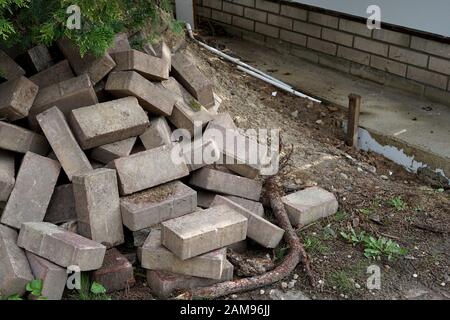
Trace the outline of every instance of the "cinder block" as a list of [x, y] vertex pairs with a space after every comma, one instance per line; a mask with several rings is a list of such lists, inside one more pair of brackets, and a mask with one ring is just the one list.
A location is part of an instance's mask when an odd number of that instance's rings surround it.
[[309, 36], [307, 47], [314, 50], [327, 54], [332, 55], [336, 55], [337, 49], [337, 45], [329, 42], [310, 37]]
[[125, 197], [120, 199], [123, 224], [132, 231], [136, 231], [151, 227], [164, 221], [176, 218], [195, 211], [197, 207], [197, 195], [195, 191], [178, 181], [174, 181], [167, 184]]
[[232, 196], [226, 196], [224, 197], [234, 202], [248, 210], [254, 214], [260, 217], [264, 217], [264, 208], [262, 204], [262, 203], [246, 199], [240, 197]]
[[27, 259], [23, 250], [17, 246], [17, 240], [18, 236], [16, 231], [4, 225], [0, 224], [0, 296], [4, 297], [8, 297], [15, 294], [23, 295], [26, 290], [26, 284], [34, 279]]
[[147, 115], [140, 105], [135, 97], [130, 97], [81, 108], [72, 111], [70, 120], [71, 126], [80, 145], [84, 150], [123, 140], [140, 135], [145, 131], [149, 124]]
[[136, 142], [137, 137], [133, 137], [124, 140], [104, 145], [93, 149], [90, 156], [93, 159], [98, 161], [103, 164], [107, 164], [112, 161], [118, 158], [129, 156]]
[[128, 289], [135, 285], [135, 281], [132, 264], [128, 261], [126, 257], [120, 253], [117, 249], [113, 248], [106, 251], [106, 252], [102, 267], [92, 273], [92, 280], [103, 285], [108, 293]]
[[350, 47], [353, 45], [353, 35], [335, 30], [327, 28], [323, 28], [322, 31], [322, 39], [336, 43]]
[[44, 297], [48, 300], [61, 300], [67, 283], [67, 271], [59, 266], [30, 252], [26, 252], [26, 256], [30, 265], [33, 274], [35, 279], [39, 279], [43, 281], [42, 293], [40, 294]]
[[211, 18], [214, 20], [227, 24], [230, 24], [231, 26], [232, 20], [232, 15], [227, 13], [225, 13], [222, 11], [220, 11], [212, 10], [211, 14]]
[[99, 269], [102, 265], [106, 249], [106, 247], [91, 240], [71, 232], [67, 231], [52, 224], [44, 222], [30, 222], [22, 224], [18, 239], [18, 246], [52, 262], [62, 267], [77, 266], [83, 271], [89, 271]]
[[302, 20], [306, 21], [307, 17], [307, 10], [306, 10], [299, 8], [294, 7], [289, 5], [283, 5], [282, 3], [281, 8], [281, 15], [287, 16], [298, 20]]
[[255, 21], [257, 21], [265, 23], [267, 20], [267, 12], [262, 11], [251, 8], [245, 8], [244, 11], [244, 15], [245, 17]]
[[411, 49], [413, 49], [427, 53], [435, 55], [448, 59], [450, 59], [450, 45], [446, 43], [442, 42], [435, 41], [420, 37], [412, 36], [411, 41]]
[[[181, 84], [171, 77], [168, 81], [161, 82], [160, 86], [161, 86], [176, 94], [177, 101], [174, 107], [172, 114], [168, 119], [174, 126], [180, 129], [187, 129], [192, 136], [197, 132], [200, 132], [201, 129], [208, 124], [212, 117], [208, 110], [192, 97]], [[197, 124], [200, 126], [195, 126]]]
[[18, 120], [27, 117], [38, 93], [39, 87], [25, 77], [20, 77], [0, 84], [0, 118], [12, 121]]
[[284, 233], [284, 230], [261, 217], [253, 213], [237, 203], [229, 199], [222, 196], [216, 196], [211, 206], [212, 208], [223, 205], [227, 206], [240, 214], [244, 216], [248, 219], [248, 226], [247, 237], [253, 240], [264, 247], [269, 248], [276, 248], [283, 237]]
[[118, 52], [113, 55], [114, 59], [117, 64], [115, 71], [135, 71], [139, 73], [148, 80], [157, 81], [167, 80], [169, 77], [169, 69], [170, 69], [167, 65], [167, 61], [147, 54], [136, 50], [132, 50], [128, 51]]
[[185, 54], [178, 52], [172, 58], [172, 65], [174, 76], [186, 89], [189, 93], [197, 99], [199, 103], [205, 107], [210, 107], [215, 104], [212, 84], [208, 78], [204, 75], [201, 72], [196, 66]]
[[257, 181], [212, 169], [208, 168], [203, 168], [194, 173], [191, 178], [189, 183], [197, 187], [208, 190], [229, 195], [232, 195], [248, 199], [258, 201], [260, 197], [262, 188], [262, 184]]
[[79, 175], [92, 170], [92, 167], [87, 157], [78, 144], [66, 120], [64, 115], [57, 107], [53, 107], [36, 116], [36, 118], [61, 165], [71, 182], [73, 175]]
[[354, 44], [354, 48], [359, 49], [363, 51], [372, 53], [387, 57], [388, 55], [389, 45], [385, 43], [377, 41], [367, 39], [360, 37], [355, 37]]
[[418, 68], [412, 66], [408, 66], [407, 78], [436, 87], [441, 89], [446, 90], [447, 88], [448, 77], [437, 73]]
[[174, 163], [172, 156], [172, 149], [166, 146], [156, 148], [131, 155], [132, 156], [117, 159], [112, 162], [112, 166], [117, 170], [121, 195], [127, 195], [166, 183], [180, 178], [189, 175], [189, 170], [184, 162]]
[[25, 75], [25, 70], [21, 67], [11, 58], [7, 55], [4, 51], [0, 50], [0, 70], [2, 70], [2, 77], [6, 78], [8, 80], [13, 80], [21, 77]]
[[294, 226], [309, 224], [319, 219], [335, 214], [338, 209], [338, 203], [335, 196], [331, 193], [319, 187], [311, 187], [286, 196], [281, 199], [284, 204], [290, 220]]
[[172, 54], [171, 50], [164, 40], [163, 40], [158, 43], [153, 45], [155, 56], [161, 59], [165, 62], [169, 73], [171, 70], [171, 64]]
[[264, 23], [256, 22], [255, 23], [255, 32], [274, 38], [278, 38], [279, 36], [279, 31], [280, 31], [278, 27], [271, 26]]
[[253, 31], [254, 29], [254, 21], [249, 19], [243, 18], [244, 17], [233, 16], [232, 19], [232, 24], [237, 27], [248, 30]]
[[309, 22], [310, 22], [328, 27], [332, 28], [337, 29], [338, 27], [339, 18], [334, 16], [329, 15], [316, 12], [309, 12]]
[[148, 150], [162, 146], [166, 145], [167, 147], [172, 145], [171, 135], [172, 137], [172, 132], [167, 122], [166, 118], [162, 117], [158, 117], [151, 120], [150, 125], [144, 133], [139, 137], [144, 146], [146, 150]]
[[113, 45], [108, 49], [108, 54], [112, 55], [118, 52], [128, 51], [132, 49], [131, 48], [128, 38], [127, 33], [117, 33], [115, 37]]
[[32, 107], [30, 110], [29, 119], [30, 126], [34, 129], [39, 128], [36, 118], [37, 115], [52, 107], [58, 107], [68, 120], [71, 110], [96, 104], [98, 100], [92, 84], [88, 75], [81, 75], [81, 76], [74, 78], [52, 85], [40, 90]]
[[120, 202], [116, 172], [111, 169], [98, 169], [81, 175], [74, 176], [73, 182], [73, 186], [78, 225], [78, 233], [83, 236], [99, 243], [103, 244], [109, 248], [124, 243], [124, 237], [121, 212], [120, 209]]
[[42, 155], [47, 155], [49, 151], [50, 147], [45, 137], [24, 128], [1, 121], [0, 122], [0, 148], [11, 151], [19, 153], [23, 153], [32, 152]]
[[392, 59], [409, 64], [415, 65], [417, 66], [426, 68], [428, 64], [428, 55], [420, 53], [410, 50], [407, 49], [394, 46], [390, 46], [389, 57]]
[[337, 56], [341, 58], [342, 58], [365, 65], [369, 65], [371, 55], [368, 53], [342, 46], [339, 46], [338, 49]]
[[169, 116], [172, 114], [173, 108], [176, 102], [176, 99], [173, 94], [169, 91], [153, 84], [138, 73], [133, 71], [123, 71], [121, 72], [114, 72], [109, 75], [105, 90], [117, 97], [121, 98], [131, 96], [136, 97], [143, 108], [151, 113], [164, 116]]
[[234, 280], [233, 279], [234, 266], [229, 262], [225, 261], [222, 277], [220, 280], [188, 276], [165, 271], [151, 270], [147, 270], [147, 282], [153, 294], [162, 299], [167, 299], [177, 290], [186, 290], [210, 286], [221, 282]]
[[268, 14], [268, 24], [276, 26], [282, 28], [290, 30], [292, 30], [293, 24], [293, 20], [289, 18], [281, 16], [277, 14]]
[[210, 8], [202, 7], [198, 7], [197, 5], [196, 10], [196, 14], [200, 17], [207, 18], [211, 18], [211, 10]]
[[373, 32], [373, 38], [382, 41], [386, 42], [405, 47], [409, 47], [410, 43], [410, 35], [403, 33], [385, 29], [375, 29]]
[[240, 5], [228, 2], [225, 2], [224, 1], [222, 10], [225, 12], [227, 12], [237, 16], [242, 16], [243, 14], [244, 7]]
[[281, 30], [280, 33], [280, 39], [281, 39], [288, 42], [293, 43], [297, 45], [304, 46], [306, 46], [307, 38], [306, 36], [298, 33], [284, 30]]
[[222, 10], [222, 0], [206, 0], [202, 2], [204, 6], [220, 10]]
[[10, 153], [6, 151], [0, 150], [0, 202], [6, 202], [8, 199], [13, 189], [15, 182], [15, 161], [14, 156]]
[[281, 4], [266, 0], [256, 0], [255, 5], [256, 8], [259, 9], [266, 11], [275, 13], [279, 13], [280, 11], [280, 5]]
[[67, 184], [56, 187], [53, 194], [44, 219], [45, 222], [49, 222], [55, 224], [59, 224], [68, 222], [77, 219], [75, 207], [75, 201], [73, 192], [73, 188], [72, 184]]
[[321, 33], [322, 27], [312, 24], [300, 21], [294, 21], [293, 28], [294, 31], [297, 32], [319, 38], [321, 37]]
[[362, 23], [344, 19], [340, 17], [339, 25], [339, 29], [353, 34], [357, 34], [366, 37], [370, 38], [372, 34], [372, 30], [368, 28], [366, 23]]
[[161, 244], [161, 230], [152, 230], [144, 245], [140, 251], [140, 260], [143, 268], [151, 270], [158, 270], [171, 272], [189, 276], [193, 276], [212, 279], [221, 279], [223, 273], [223, 269], [226, 261], [226, 249], [220, 249], [186, 260], [181, 260], [175, 255]]
[[60, 49], [69, 62], [73, 69], [77, 75], [87, 74], [94, 85], [104, 78], [108, 73], [116, 67], [116, 64], [110, 55], [107, 53], [101, 57], [97, 57], [92, 54], [88, 53], [81, 57], [79, 50], [71, 41], [66, 38], [64, 38], [58, 41], [58, 45]]
[[39, 222], [43, 221], [46, 212], [60, 172], [60, 167], [59, 163], [53, 160], [28, 152], [23, 159], [17, 176], [15, 185], [7, 203], [0, 221], [2, 223], [20, 230], [22, 222]]
[[450, 75], [450, 60], [448, 59], [446, 60], [438, 58], [431, 56], [430, 58], [429, 65], [429, 69], [435, 71], [449, 75]]
[[[401, 63], [391, 60], [376, 56], [372, 56], [371, 61], [371, 66], [377, 69], [398, 75], [404, 77], [406, 76], [407, 67], [405, 64]], [[392, 46], [391, 49], [392, 51]]]
[[50, 86], [70, 79], [74, 77], [73, 72], [69, 64], [68, 60], [64, 60], [34, 75], [29, 78], [29, 80], [38, 85], [40, 90]]
[[39, 45], [27, 50], [27, 57], [30, 63], [33, 67], [35, 72], [40, 72], [46, 69], [47, 69], [53, 65], [53, 61], [49, 51], [47, 47], [43, 45]]
[[222, 248], [245, 239], [247, 234], [247, 223], [248, 219], [244, 216], [227, 206], [217, 206], [203, 211], [199, 211], [171, 220], [162, 223], [161, 238], [162, 244], [174, 253], [179, 259], [185, 260], [217, 249]]

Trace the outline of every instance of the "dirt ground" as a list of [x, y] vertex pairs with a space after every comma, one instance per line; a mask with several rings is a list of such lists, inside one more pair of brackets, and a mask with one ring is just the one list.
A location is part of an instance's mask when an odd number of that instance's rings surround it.
[[[298, 230], [298, 235], [306, 246], [319, 286], [312, 289], [307, 282], [301, 266], [283, 283], [226, 298], [231, 299], [300, 299], [305, 295], [311, 299], [450, 299], [450, 191], [430, 188], [412, 174], [380, 156], [370, 153], [354, 151], [344, 145], [341, 124], [346, 115], [338, 108], [324, 104], [312, 104], [307, 100], [295, 97], [240, 72], [235, 67], [189, 41], [186, 51], [196, 60], [199, 67], [214, 83], [216, 93], [224, 99], [219, 111], [230, 113], [239, 127], [245, 129], [281, 129], [282, 140], [287, 149], [293, 145], [293, 153], [283, 181], [284, 192], [289, 193], [311, 186], [318, 185], [334, 193], [338, 199], [340, 209], [336, 215]], [[389, 261], [385, 258], [375, 260], [365, 257], [361, 245], [354, 246], [339, 235], [342, 231], [347, 232], [353, 228], [358, 233], [363, 230], [368, 234], [393, 240], [408, 251], [405, 256]], [[137, 285], [128, 292], [115, 293], [113, 299], [152, 299], [151, 293], [145, 282], [145, 274], [140, 270], [137, 274]], [[381, 268], [381, 290], [367, 290], [366, 283], [369, 275], [366, 268], [372, 264]], [[253, 255], [268, 255], [278, 263], [287, 249], [283, 244], [277, 250], [253, 251]], [[270, 218], [270, 211], [265, 212]]]

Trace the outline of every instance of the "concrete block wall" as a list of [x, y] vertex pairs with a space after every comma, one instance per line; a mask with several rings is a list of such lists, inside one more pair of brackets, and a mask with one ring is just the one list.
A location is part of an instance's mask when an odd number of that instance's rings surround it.
[[368, 29], [365, 23], [339, 14], [285, 1], [270, 0], [196, 0], [196, 13], [199, 19], [212, 21], [221, 25], [229, 32], [246, 40], [258, 42], [278, 50], [287, 51], [297, 57], [386, 85], [408, 91], [419, 97], [425, 97], [434, 101], [450, 105], [450, 42], [434, 37], [427, 37], [398, 28], [375, 30]]

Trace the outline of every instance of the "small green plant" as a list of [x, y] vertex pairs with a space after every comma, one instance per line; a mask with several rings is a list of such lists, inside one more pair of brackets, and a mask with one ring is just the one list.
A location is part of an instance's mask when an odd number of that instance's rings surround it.
[[358, 235], [353, 228], [352, 228], [350, 232], [348, 233], [342, 231], [340, 234], [343, 238], [349, 242], [354, 246], [355, 246], [363, 242], [365, 236], [366, 236], [364, 231], [361, 231]]
[[318, 253], [324, 255], [328, 254], [330, 250], [329, 250], [328, 246], [324, 245], [321, 240], [317, 237], [310, 236], [306, 236], [304, 243], [304, 249], [310, 253]]
[[190, 105], [191, 109], [197, 112], [201, 110], [201, 105], [197, 100], [193, 99], [190, 101]]
[[344, 271], [335, 271], [330, 273], [328, 277], [328, 281], [331, 286], [336, 288], [339, 291], [344, 293], [349, 294], [353, 293], [356, 289], [354, 283], [348, 273]]
[[358, 209], [357, 211], [366, 216], [370, 216], [374, 211], [374, 209], [370, 208], [360, 208], [362, 209]]
[[392, 240], [382, 237], [377, 238], [368, 235], [362, 230], [358, 235], [352, 228], [349, 233], [343, 232], [340, 233], [343, 238], [349, 242], [354, 246], [361, 244], [364, 248], [364, 256], [370, 259], [380, 260], [382, 257], [386, 257], [390, 261], [396, 258], [406, 255], [407, 249], [403, 248], [396, 242]]
[[338, 210], [334, 216], [335, 221], [339, 222], [344, 220], [348, 218], [348, 216], [347, 212], [340, 210]]
[[36, 279], [29, 282], [26, 287], [27, 292], [38, 300], [47, 300], [45, 299], [47, 298], [42, 296], [43, 284], [43, 280], [39, 279]]
[[78, 300], [112, 300], [106, 293], [106, 289], [100, 283], [94, 282], [91, 283], [88, 273], [81, 273], [81, 287], [76, 294], [71, 294], [71, 298]]
[[403, 198], [399, 196], [392, 199], [388, 202], [389, 205], [393, 207], [398, 211], [402, 211], [406, 209], [407, 208], [407, 204], [401, 199]]
[[288, 246], [284, 247], [279, 247], [275, 249], [274, 254], [275, 258], [275, 262], [281, 261], [286, 255], [290, 248], [291, 247]]
[[382, 256], [386, 256], [389, 261], [397, 257], [403, 256], [407, 254], [407, 249], [402, 247], [396, 242], [390, 239], [384, 238], [385, 237], [380, 237], [377, 239], [371, 236], [364, 238], [364, 247], [365, 245], [364, 254], [365, 256], [370, 259], [380, 260]]

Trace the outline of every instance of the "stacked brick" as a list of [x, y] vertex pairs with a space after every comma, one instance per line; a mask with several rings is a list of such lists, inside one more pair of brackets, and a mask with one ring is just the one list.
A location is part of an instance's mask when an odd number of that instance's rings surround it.
[[[31, 50], [35, 72], [28, 74], [10, 57], [1, 60], [7, 78], [0, 87], [0, 189], [0, 297], [24, 293], [26, 284], [35, 278], [43, 280], [43, 295], [49, 299], [61, 299], [66, 288], [68, 268], [90, 273], [93, 280], [102, 283], [108, 292], [127, 289], [135, 284], [133, 261], [129, 261], [129, 248], [124, 243], [132, 242], [141, 267], [146, 270], [150, 288], [157, 297], [166, 298], [176, 289], [190, 289], [233, 279], [233, 266], [227, 259], [227, 249], [249, 239], [265, 248], [276, 248], [283, 237], [285, 231], [264, 218], [264, 209], [259, 201], [262, 193], [262, 184], [258, 179], [259, 167], [233, 155], [227, 144], [220, 143], [212, 132], [231, 131], [231, 136], [246, 143], [248, 139], [238, 131], [230, 115], [217, 113], [217, 98], [209, 81], [185, 53], [177, 52], [172, 56], [165, 43], [160, 46], [159, 54], [153, 55], [130, 49], [126, 35], [117, 35], [116, 46], [102, 57], [81, 56], [67, 39], [58, 43], [65, 61], [53, 61], [45, 47]], [[294, 222], [311, 221], [316, 213], [323, 217], [336, 209], [333, 199], [327, 194], [327, 208], [310, 212], [300, 205], [302, 196], [290, 198], [286, 201]], [[181, 146], [190, 145], [171, 136], [174, 129], [183, 129], [189, 133], [203, 132], [207, 140], [180, 152]], [[215, 150], [219, 155], [211, 162], [193, 162], [199, 154]], [[213, 163], [225, 159], [238, 161], [220, 166]], [[95, 89], [102, 81], [107, 95]], [[306, 221], [298, 218], [307, 214]], [[241, 145], [251, 147], [255, 142]], [[210, 200], [202, 200], [207, 193]], [[319, 198], [313, 205], [321, 205]]]

